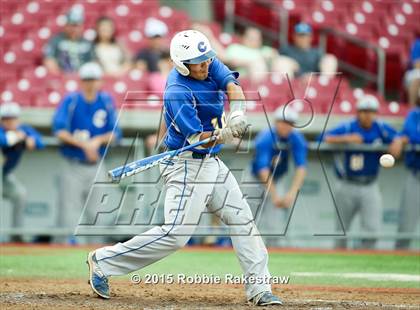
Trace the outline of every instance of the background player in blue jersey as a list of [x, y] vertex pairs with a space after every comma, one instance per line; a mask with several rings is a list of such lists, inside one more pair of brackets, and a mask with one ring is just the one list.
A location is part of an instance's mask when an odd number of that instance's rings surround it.
[[[382, 154], [381, 152], [350, 150], [335, 154], [335, 170], [340, 182], [335, 191], [335, 197], [345, 232], [349, 231], [351, 222], [357, 212], [360, 214], [362, 232], [374, 234], [379, 232], [382, 220], [382, 202], [381, 195], [377, 181], [377, 177], [379, 172], [379, 159]], [[370, 95], [366, 95], [359, 100], [357, 104], [357, 118], [349, 122], [344, 123], [333, 129], [325, 133], [324, 138], [326, 143], [343, 144], [387, 144], [391, 143], [396, 135], [395, 129], [383, 122], [376, 120], [379, 103], [375, 97]], [[376, 241], [375, 237], [362, 239], [361, 247], [366, 248], [374, 248]], [[339, 239], [337, 242], [337, 247], [343, 248], [347, 246], [346, 239]], [[340, 222], [337, 222], [337, 230], [341, 231], [342, 229]]]
[[[268, 195], [264, 205], [258, 201], [258, 205], [260, 217], [257, 221], [261, 235], [270, 234], [275, 234], [278, 236], [264, 236], [266, 244], [273, 246], [279, 246], [280, 244], [278, 235], [285, 233], [285, 218], [288, 213], [286, 209], [293, 205], [297, 194], [303, 183], [306, 174], [307, 154], [307, 145], [304, 136], [292, 126], [297, 122], [299, 116], [297, 110], [296, 112], [290, 104], [277, 108], [274, 115], [276, 123], [274, 127], [265, 130], [259, 133], [255, 139], [255, 153], [252, 162], [251, 170], [256, 182], [262, 182], [263, 192], [267, 191]], [[289, 190], [283, 183], [279, 193], [277, 184], [280, 180], [288, 171], [289, 161], [289, 157], [292, 157], [295, 165], [295, 173]], [[286, 149], [280, 149], [281, 146], [286, 147]]]
[[[403, 233], [413, 233], [420, 217], [420, 146], [420, 101], [417, 101], [417, 106], [409, 112], [399, 137], [395, 139], [391, 146], [390, 153], [396, 157], [400, 157], [403, 147], [407, 145], [408, 149], [405, 154], [405, 164], [408, 170], [403, 192], [399, 217], [399, 221], [398, 232]], [[405, 249], [409, 247], [411, 239], [405, 238], [397, 240], [396, 245], [396, 249]]]
[[100, 159], [104, 156], [106, 145], [114, 139], [119, 138], [121, 134], [116, 124], [116, 112], [112, 97], [107, 93], [100, 90], [102, 74], [102, 70], [97, 63], [88, 63], [80, 67], [79, 74], [81, 81], [81, 90], [67, 94], [55, 112], [53, 123], [53, 131], [61, 142], [60, 151], [65, 160], [63, 169], [61, 173], [59, 215], [58, 213], [59, 226], [74, 229], [77, 223], [88, 194], [96, 176], [105, 175], [105, 169], [100, 163]]
[[[165, 223], [131, 239], [126, 242], [98, 249], [88, 254], [91, 287], [95, 293], [104, 298], [109, 298], [109, 289], [107, 280], [108, 276], [121, 275], [140, 269], [165, 257], [185, 245], [195, 230], [201, 216], [205, 209], [219, 216], [230, 229], [232, 242], [245, 276], [256, 280], [245, 284], [247, 299], [257, 305], [281, 304], [280, 300], [271, 293], [271, 285], [267, 280], [270, 276], [267, 265], [268, 261], [268, 253], [254, 223], [252, 213], [233, 175], [217, 155], [224, 143], [229, 143], [234, 137], [241, 137], [245, 132], [248, 124], [244, 112], [244, 95], [236, 79], [238, 74], [230, 70], [216, 57], [207, 38], [200, 31], [188, 30], [176, 34], [172, 40], [170, 50], [175, 67], [168, 77], [164, 97], [165, 118], [167, 130], [166, 145], [169, 149], [175, 149], [215, 135], [218, 139], [184, 154], [159, 166], [166, 187], [165, 208]], [[230, 102], [230, 113], [226, 120], [224, 114], [224, 99], [226, 94]]]
[[[24, 186], [16, 177], [13, 173], [20, 161], [24, 152], [28, 150], [40, 149], [44, 147], [40, 134], [34, 129], [28, 125], [20, 123], [19, 117], [20, 115], [20, 106], [16, 103], [8, 102], [0, 105], [0, 145], [4, 157], [4, 161], [2, 169], [2, 177], [3, 187], [2, 198], [11, 201], [13, 208], [13, 213], [12, 223], [13, 227], [21, 227], [23, 220], [23, 212], [26, 200], [26, 190]], [[21, 237], [13, 235], [11, 241], [21, 241]]]

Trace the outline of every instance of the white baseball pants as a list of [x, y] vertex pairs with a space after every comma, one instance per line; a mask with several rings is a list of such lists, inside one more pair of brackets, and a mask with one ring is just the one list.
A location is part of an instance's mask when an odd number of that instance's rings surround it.
[[[193, 159], [188, 152], [167, 164], [161, 164], [160, 167], [166, 188], [165, 207], [165, 222], [163, 226], [153, 228], [146, 232], [134, 237], [126, 242], [101, 248], [96, 251], [96, 256], [100, 267], [106, 276], [122, 275], [138, 270], [167, 256], [185, 245], [195, 230], [201, 214], [205, 211], [206, 205], [209, 212], [214, 212], [228, 226], [234, 248], [245, 276], [264, 279], [268, 279], [270, 275], [268, 269], [268, 254], [265, 246], [254, 223], [252, 213], [245, 199], [234, 176], [219, 158]], [[259, 284], [245, 284], [247, 298], [250, 299], [262, 291], [271, 291], [271, 285], [266, 281], [251, 281]]]

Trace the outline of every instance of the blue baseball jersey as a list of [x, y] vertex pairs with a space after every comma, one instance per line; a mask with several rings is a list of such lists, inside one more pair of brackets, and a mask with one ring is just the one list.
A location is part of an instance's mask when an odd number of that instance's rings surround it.
[[[53, 131], [56, 135], [57, 131], [66, 130], [79, 140], [86, 141], [93, 137], [111, 132], [115, 129], [114, 133], [118, 140], [121, 136], [121, 131], [116, 124], [116, 112], [114, 102], [111, 96], [107, 92], [99, 91], [95, 100], [91, 102], [87, 102], [81, 92], [73, 92], [68, 94], [63, 100], [56, 111], [53, 120]], [[86, 162], [86, 157], [82, 149], [71, 145], [63, 144], [60, 148], [61, 153], [67, 158], [77, 160], [82, 162]], [[102, 157], [105, 152], [105, 146], [101, 146], [99, 152]]]
[[[274, 180], [278, 179], [288, 171], [289, 153], [291, 151], [293, 158], [296, 167], [305, 167], [307, 164], [307, 143], [303, 135], [296, 130], [292, 130], [287, 137], [280, 137], [276, 132], [276, 128], [272, 128], [261, 131], [255, 138], [255, 151], [252, 163], [252, 172], [255, 177], [258, 177], [259, 172], [264, 169], [270, 169]], [[278, 144], [283, 144], [287, 145], [287, 149], [281, 150], [279, 149]], [[275, 165], [277, 160], [279, 160], [278, 164]]]
[[[15, 169], [19, 162], [26, 148], [25, 142], [23, 141], [14, 145], [15, 146], [8, 146], [6, 138], [6, 131], [0, 124], [0, 146], [5, 159], [3, 166], [3, 177], [10, 173]], [[17, 130], [24, 132], [27, 136], [33, 138], [35, 142], [36, 149], [42, 149], [44, 146], [41, 136], [35, 129], [28, 125], [22, 124], [18, 126]]]
[[[165, 139], [165, 143], [169, 149], [178, 149], [189, 144], [187, 140], [190, 136], [201, 132], [212, 131], [218, 128], [223, 128], [225, 124], [224, 115], [224, 102], [226, 97], [225, 92], [229, 82], [237, 83], [238, 73], [232, 71], [215, 57], [209, 67], [208, 77], [204, 80], [197, 80], [190, 77], [181, 75], [175, 68], [169, 74], [166, 85], [164, 95], [164, 116], [167, 129], [167, 135]], [[206, 149], [200, 148], [193, 149], [194, 152], [201, 153], [218, 153], [223, 145], [216, 145], [215, 147]]]
[[[336, 172], [339, 178], [350, 177], [376, 177], [379, 171], [379, 159], [383, 152], [353, 151], [344, 151], [344, 159], [335, 162], [335, 166]], [[351, 134], [359, 134], [363, 139], [363, 143], [368, 144], [382, 143], [387, 144], [391, 143], [397, 133], [395, 129], [386, 123], [378, 121], [374, 121], [370, 129], [365, 129], [361, 127], [357, 119], [347, 123], [343, 123], [334, 129], [326, 132], [325, 136], [335, 136]]]
[[[406, 119], [401, 133], [399, 134], [408, 137], [409, 142], [412, 146], [416, 147], [420, 147], [420, 108], [418, 107], [410, 111]], [[405, 163], [408, 168], [416, 171], [420, 171], [420, 152], [413, 149], [407, 151], [405, 155]]]

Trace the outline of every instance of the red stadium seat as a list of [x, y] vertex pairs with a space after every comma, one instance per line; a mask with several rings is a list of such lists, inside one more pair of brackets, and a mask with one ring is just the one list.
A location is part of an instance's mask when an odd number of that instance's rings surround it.
[[48, 92], [40, 93], [35, 99], [35, 100], [33, 104], [35, 107], [52, 108], [56, 108], [60, 103], [62, 99], [62, 94], [56, 91], [50, 91], [52, 92]]
[[379, 114], [383, 116], [395, 116], [404, 117], [407, 115], [410, 108], [409, 105], [395, 102], [396, 101], [392, 101], [392, 102], [382, 104], [379, 110]]
[[[139, 70], [133, 70], [124, 76], [119, 78], [115, 78], [109, 77], [104, 79], [103, 89], [108, 92], [113, 96], [117, 106], [120, 107], [125, 103], [129, 103], [132, 105], [133, 102], [127, 102], [126, 100], [127, 96], [131, 96], [127, 93], [133, 93], [134, 98], [136, 92], [143, 92], [147, 90], [147, 74]], [[142, 106], [141, 102], [136, 101], [137, 106]]]
[[101, 2], [105, 4], [105, 8], [108, 9], [113, 7], [114, 8], [117, 6], [122, 4], [128, 7], [130, 14], [133, 14], [133, 16], [149, 16], [151, 12], [157, 12], [158, 9], [160, 5], [158, 1], [135, 0], [118, 0], [110, 2], [104, 1]]
[[43, 91], [52, 90], [57, 90], [64, 91], [65, 87], [63, 81], [62, 76], [57, 76], [50, 74], [44, 66], [33, 67], [27, 68], [23, 71], [21, 77], [29, 80], [34, 87], [39, 88]]
[[17, 11], [12, 15], [8, 18], [3, 19], [2, 22], [3, 27], [8, 31], [11, 31], [17, 33], [23, 33], [38, 26], [39, 24], [39, 20], [29, 18], [25, 12]]
[[25, 79], [21, 79], [16, 83], [11, 83], [7, 84], [4, 91], [2, 92], [1, 97], [2, 101], [13, 101], [18, 103], [23, 106], [31, 106], [34, 98], [36, 98], [38, 93], [34, 90], [32, 90], [29, 80]]
[[189, 17], [187, 13], [183, 11], [173, 9], [167, 6], [163, 6], [159, 8], [157, 18], [161, 20], [167, 24], [170, 32], [176, 32], [187, 29], [189, 26], [191, 22]]
[[5, 50], [7, 51], [2, 51], [1, 56], [0, 63], [0, 67], [2, 70], [2, 74], [0, 75], [8, 74], [14, 71], [16, 73], [13, 75], [17, 76], [22, 69], [23, 68], [28, 65], [30, 65], [30, 63], [20, 61], [19, 56], [15, 51], [11, 50]]
[[118, 37], [118, 40], [127, 47], [127, 48], [131, 53], [136, 54], [139, 50], [147, 46], [146, 38], [142, 30], [141, 28], [141, 31], [138, 27], [134, 27], [132, 31], [123, 34]]

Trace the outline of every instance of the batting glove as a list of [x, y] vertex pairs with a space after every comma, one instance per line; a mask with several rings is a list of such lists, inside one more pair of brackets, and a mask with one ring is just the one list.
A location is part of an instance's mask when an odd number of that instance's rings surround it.
[[234, 137], [232, 131], [229, 127], [226, 127], [222, 129], [218, 129], [214, 131], [214, 135], [217, 136], [218, 140], [221, 144], [233, 142], [232, 141]]
[[229, 116], [227, 124], [230, 129], [231, 129], [233, 136], [238, 138], [242, 136], [245, 132], [248, 125], [247, 118], [244, 114], [243, 111], [233, 111]]

